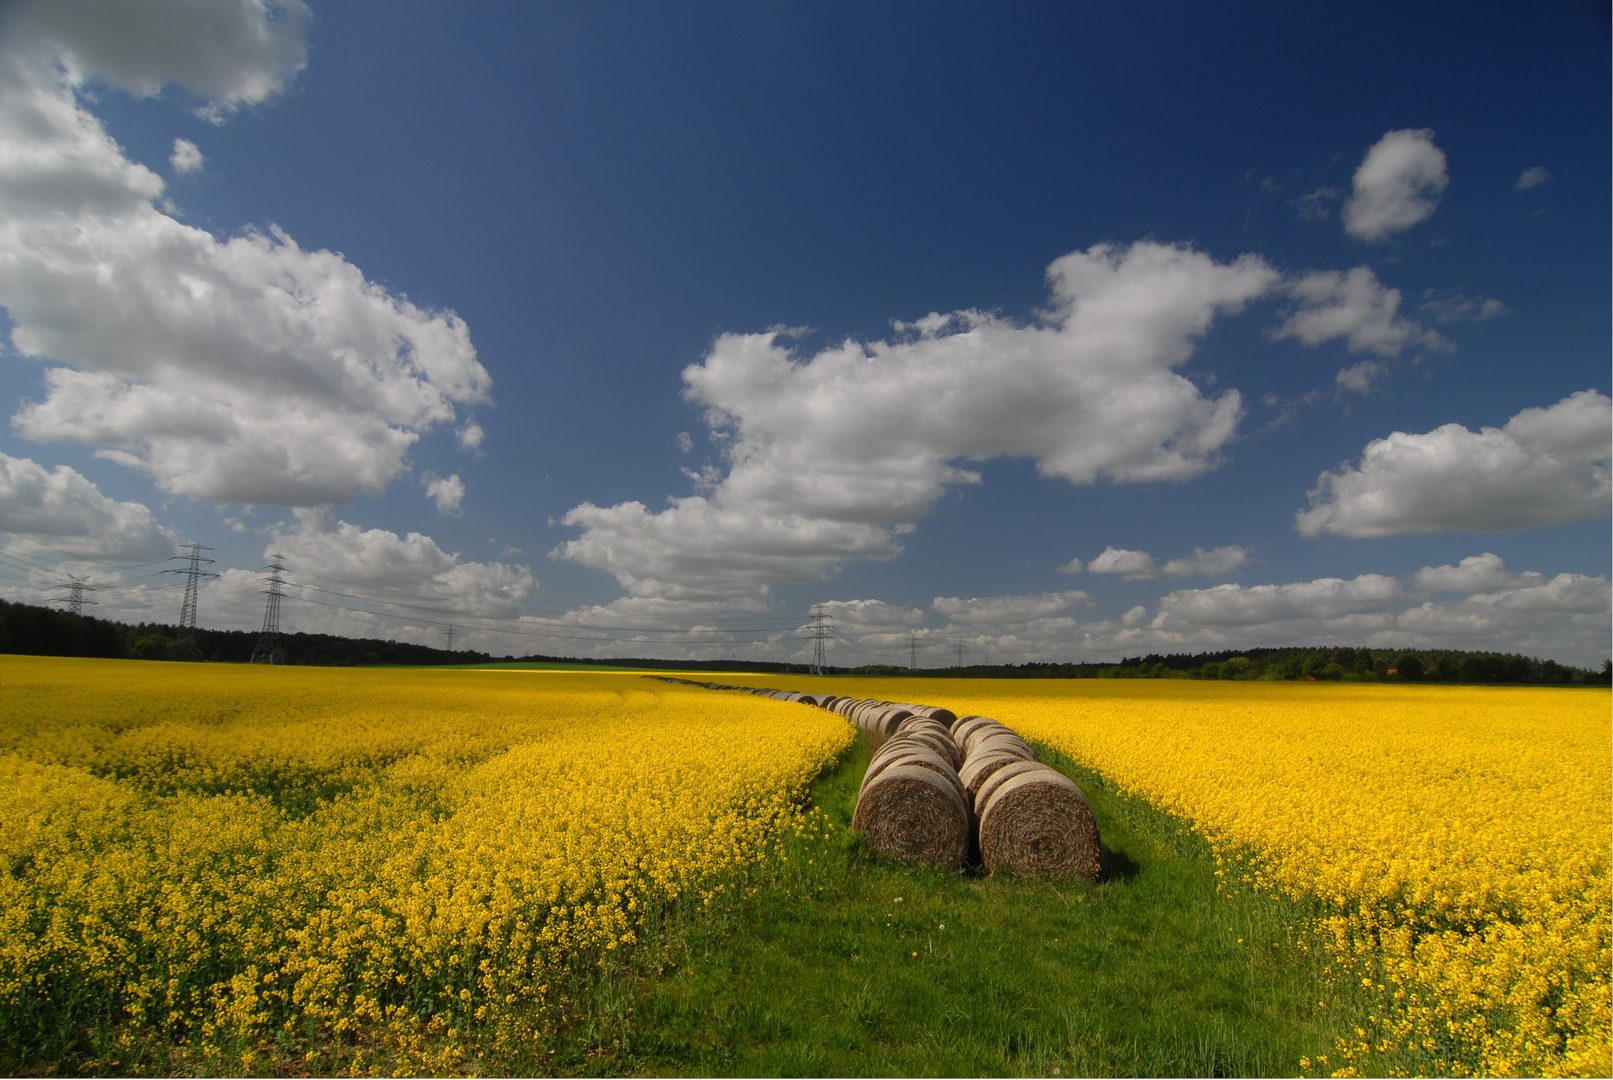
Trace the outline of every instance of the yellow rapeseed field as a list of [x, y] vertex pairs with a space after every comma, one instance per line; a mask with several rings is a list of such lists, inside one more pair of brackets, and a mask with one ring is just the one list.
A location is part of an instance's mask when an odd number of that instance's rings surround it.
[[1590, 689], [1143, 681], [789, 680], [788, 688], [917, 701], [990, 716], [1098, 771], [1118, 789], [1145, 797], [1201, 829], [1234, 877], [1320, 903], [1322, 932], [1341, 976], [1361, 981], [1382, 1003], [1356, 1037], [1303, 1065], [1342, 1076], [1362, 1072], [1511, 1075], [1610, 1075], [1610, 837], [1613, 833], [1613, 761], [1608, 692]]
[[[840, 718], [805, 706], [668, 685], [630, 674], [359, 670], [193, 665], [5, 656], [0, 666], [0, 1038], [15, 1070], [44, 1065], [87, 1030], [109, 1033], [97, 1060], [112, 1072], [186, 1046], [226, 1072], [306, 1054], [314, 1071], [366, 1067], [366, 1052], [427, 1071], [463, 1071], [471, 1027], [488, 1053], [507, 1053], [536, 1038], [555, 1013], [557, 976], [639, 939], [672, 901], [713, 903], [774, 847], [783, 829], [815, 825], [799, 808], [807, 784], [851, 742], [851, 729]], [[159, 1072], [181, 1064], [158, 1056]]]

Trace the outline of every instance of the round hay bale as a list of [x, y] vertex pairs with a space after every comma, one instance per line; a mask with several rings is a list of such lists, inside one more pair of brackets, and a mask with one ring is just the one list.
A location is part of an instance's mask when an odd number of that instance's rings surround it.
[[955, 745], [948, 729], [943, 725], [915, 716], [903, 720], [898, 726], [898, 734], [923, 734], [946, 741], [948, 743]]
[[923, 743], [948, 762], [955, 771], [962, 763], [962, 757], [956, 746], [948, 739], [929, 733], [903, 733], [897, 738], [912, 738]]
[[927, 739], [944, 751], [946, 756], [953, 759], [955, 767], [962, 764], [963, 755], [961, 750], [944, 727], [927, 723], [914, 724], [910, 721], [903, 724], [898, 731], [899, 735], [917, 737]]
[[880, 775], [892, 768], [908, 766], [922, 767], [931, 770], [948, 782], [957, 793], [966, 810], [972, 807], [972, 803], [956, 773], [942, 757], [922, 748], [910, 748], [903, 752], [892, 754], [878, 761], [871, 762], [859, 789], [859, 794]]
[[959, 770], [960, 782], [963, 783], [972, 805], [981, 786], [997, 771], [1005, 766], [1026, 762], [1023, 758], [1011, 753], [995, 753], [974, 755], [968, 758]]
[[959, 742], [960, 746], [967, 746], [971, 740], [985, 733], [1008, 731], [1006, 727], [998, 722], [989, 718], [981, 717], [973, 717], [959, 723], [952, 732], [954, 739]]
[[975, 714], [968, 714], [956, 719], [951, 725], [955, 738], [959, 735], [960, 729], [971, 721], [985, 719], [989, 719]]
[[876, 761], [886, 755], [899, 752], [903, 749], [909, 747], [933, 751], [933, 747], [928, 743], [915, 737], [911, 737], [904, 735], [898, 735], [884, 742], [874, 750], [871, 761]]
[[971, 740], [968, 749], [968, 756], [999, 750], [1005, 750], [1016, 753], [1028, 760], [1038, 760], [1034, 751], [1024, 740], [1010, 732], [994, 733]]
[[1007, 869], [1022, 875], [1081, 876], [1095, 881], [1101, 871], [1101, 842], [1095, 819], [1083, 792], [1072, 780], [1049, 768], [1020, 774], [998, 785], [979, 811], [979, 842], [982, 861], [991, 872]]
[[993, 771], [990, 775], [978, 784], [972, 798], [971, 804], [977, 816], [988, 800], [1002, 784], [1015, 777], [1042, 770], [1050, 770], [1050, 767], [1037, 762], [1019, 761], [1010, 763]]
[[978, 814], [997, 788], [1018, 776], [1041, 769], [1048, 769], [1039, 761], [1010, 761], [1007, 765], [994, 771], [977, 785], [969, 803]]
[[955, 868], [961, 867], [969, 851], [970, 833], [968, 809], [954, 787], [934, 771], [919, 766], [899, 765], [887, 769], [865, 787], [859, 797], [852, 821], [852, 830], [861, 834], [865, 844], [882, 856], [904, 862], [935, 864]]
[[957, 716], [950, 710], [943, 707], [919, 705], [913, 707], [915, 714], [928, 718], [944, 725], [950, 729]]
[[948, 762], [949, 766], [955, 770], [956, 766], [951, 764], [952, 760], [951, 748], [929, 735], [902, 733], [885, 740], [876, 749], [871, 761], [907, 748], [921, 749], [934, 754]]
[[877, 708], [869, 714], [870, 730], [881, 733], [887, 736], [894, 735], [899, 727], [902, 720], [906, 719], [911, 714], [902, 709], [887, 706], [882, 708]]

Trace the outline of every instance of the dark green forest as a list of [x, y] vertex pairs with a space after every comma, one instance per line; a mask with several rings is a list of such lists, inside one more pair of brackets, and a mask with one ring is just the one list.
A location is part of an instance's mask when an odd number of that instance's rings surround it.
[[[1613, 666], [1605, 661], [1599, 672], [1515, 654], [1456, 650], [1336, 648], [1298, 646], [1126, 658], [1116, 664], [1031, 662], [1017, 665], [979, 665], [925, 669], [881, 665], [825, 668], [825, 674], [978, 678], [1144, 678], [1422, 682], [1481, 684], [1609, 685]], [[252, 660], [260, 636], [256, 632], [195, 629], [188, 638], [177, 626], [150, 623], [130, 624], [0, 600], [0, 653], [110, 658], [244, 663]], [[593, 660], [541, 655], [496, 657], [472, 650], [447, 650], [392, 640], [356, 639], [320, 634], [280, 634], [276, 644], [276, 662], [306, 666], [440, 665], [502, 663], [558, 663], [629, 668], [739, 671], [807, 675], [808, 665], [738, 660], [676, 661], [654, 658]]]

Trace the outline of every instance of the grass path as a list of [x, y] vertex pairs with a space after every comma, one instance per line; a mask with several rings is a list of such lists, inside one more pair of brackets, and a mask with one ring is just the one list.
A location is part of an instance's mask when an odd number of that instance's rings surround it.
[[848, 827], [870, 748], [861, 737], [850, 753], [814, 786], [813, 800], [833, 826], [827, 837], [791, 837], [780, 856], [751, 882], [754, 892], [722, 910], [672, 916], [662, 943], [637, 950], [632, 967], [580, 981], [574, 1019], [533, 1061], [507, 1064], [517, 1070], [586, 1074], [843, 1075], [1294, 1075], [1302, 1056], [1326, 1053], [1347, 1018], [1327, 1005], [1321, 953], [1309, 950], [1299, 908], [1265, 896], [1219, 896], [1208, 846], [1166, 815], [1107, 791], [1099, 777], [1055, 757], [1051, 760], [1086, 790], [1104, 835], [1109, 873], [1100, 883], [1027, 881], [888, 865], [864, 853]]

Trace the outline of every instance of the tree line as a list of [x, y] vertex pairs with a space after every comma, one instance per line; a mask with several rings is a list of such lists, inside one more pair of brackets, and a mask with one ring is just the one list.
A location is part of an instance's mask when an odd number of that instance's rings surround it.
[[1156, 654], [1124, 659], [1118, 664], [1084, 663], [1031, 663], [1009, 666], [975, 666], [924, 672], [936, 676], [1066, 678], [1157, 678], [1227, 680], [1291, 680], [1373, 682], [1428, 682], [1558, 685], [1578, 684], [1607, 685], [1613, 678], [1613, 663], [1605, 661], [1598, 671], [1511, 653], [1439, 649], [1378, 649], [1345, 647], [1278, 647], [1191, 654]]
[[[1606, 685], [1613, 681], [1613, 665], [1605, 660], [1599, 672], [1510, 653], [1454, 650], [1342, 648], [1295, 647], [1263, 648], [1192, 654], [1156, 654], [1124, 659], [1117, 664], [1031, 662], [1015, 665], [979, 665], [917, 670], [891, 665], [825, 668], [825, 674], [846, 675], [993, 678], [1141, 678], [1479, 683], [1557, 685]], [[249, 663], [260, 636], [256, 632], [195, 629], [188, 644], [177, 626], [152, 623], [132, 624], [0, 600], [0, 653], [156, 660], [191, 660]], [[654, 669], [713, 670], [808, 675], [810, 666], [788, 662], [722, 660], [672, 661], [662, 658], [581, 659], [537, 654], [499, 657], [473, 650], [449, 650], [393, 640], [358, 639], [322, 634], [292, 633], [278, 637], [279, 663], [312, 666], [426, 665], [482, 664], [497, 661]]]

